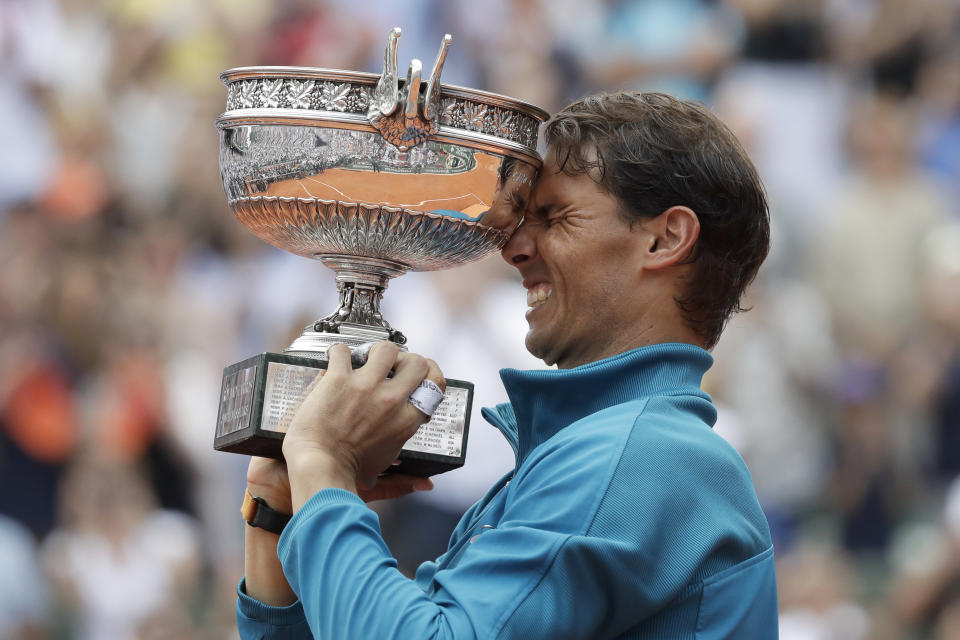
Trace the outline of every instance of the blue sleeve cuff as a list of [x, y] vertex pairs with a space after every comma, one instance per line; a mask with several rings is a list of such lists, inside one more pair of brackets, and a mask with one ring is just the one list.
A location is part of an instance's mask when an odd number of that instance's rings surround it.
[[306, 501], [287, 524], [278, 541], [278, 556], [282, 559], [286, 557], [292, 542], [292, 538], [300, 527], [326, 506], [335, 505], [353, 504], [368, 509], [363, 500], [355, 494], [346, 490], [338, 488], [327, 488], [319, 491]]
[[[245, 593], [245, 578], [242, 578], [238, 586], [237, 615], [239, 628], [242, 632], [245, 627], [255, 626], [265, 626], [273, 628], [291, 628], [302, 627], [308, 629], [302, 606], [299, 600], [286, 607], [278, 607], [265, 604]], [[241, 632], [241, 637], [245, 637]]]

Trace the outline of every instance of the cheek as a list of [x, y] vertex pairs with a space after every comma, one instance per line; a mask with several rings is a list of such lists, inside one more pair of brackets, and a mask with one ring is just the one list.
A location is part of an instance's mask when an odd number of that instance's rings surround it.
[[596, 317], [609, 317], [617, 315], [623, 307], [627, 307], [635, 296], [638, 274], [624, 254], [620, 243], [612, 243], [607, 250], [582, 259], [571, 272], [574, 280], [571, 294], [575, 292], [579, 304], [589, 307]]
[[598, 237], [594, 236], [587, 242], [553, 234], [548, 229], [539, 240], [541, 255], [552, 273], [556, 289], [572, 304], [594, 305], [598, 303], [605, 303], [622, 298], [635, 287], [638, 270], [635, 263], [639, 260], [635, 254], [636, 246], [621, 235]]
[[605, 324], [617, 315], [616, 310], [623, 298], [622, 283], [612, 277], [605, 263], [599, 260], [595, 260], [573, 265], [560, 281], [558, 301], [568, 322], [574, 326], [587, 327], [589, 331], [604, 331]]

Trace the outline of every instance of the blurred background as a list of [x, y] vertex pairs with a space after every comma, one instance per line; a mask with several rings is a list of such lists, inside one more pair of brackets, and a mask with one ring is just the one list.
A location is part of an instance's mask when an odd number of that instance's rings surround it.
[[[431, 65], [444, 31], [455, 35], [444, 81], [511, 95], [555, 111], [586, 92], [616, 88], [660, 90], [704, 101], [734, 128], [756, 162], [770, 194], [774, 251], [750, 292], [751, 311], [731, 321], [705, 384], [720, 408], [719, 430], [746, 458], [776, 541], [783, 640], [960, 639], [960, 61], [960, 1], [948, 0], [425, 0], [421, 2], [321, 0], [0, 0], [0, 570], [0, 637], [101, 640], [235, 637], [233, 605], [242, 563], [240, 506], [247, 458], [211, 450], [222, 367], [264, 350], [280, 351], [305, 325], [334, 307], [333, 274], [322, 265], [275, 250], [247, 233], [229, 214], [218, 173], [216, 120], [226, 101], [217, 73], [239, 65], [279, 64], [379, 71], [387, 31], [401, 25], [400, 65], [416, 56]], [[475, 381], [478, 406], [503, 401], [497, 369], [539, 366], [523, 349], [525, 293], [505, 263], [495, 257], [454, 271], [407, 275], [389, 285], [384, 315], [409, 336], [411, 348], [437, 359], [447, 376]], [[386, 535], [405, 572], [441, 552], [460, 513], [513, 464], [509, 446], [475, 413], [466, 468], [439, 478], [434, 492], [378, 506]]]

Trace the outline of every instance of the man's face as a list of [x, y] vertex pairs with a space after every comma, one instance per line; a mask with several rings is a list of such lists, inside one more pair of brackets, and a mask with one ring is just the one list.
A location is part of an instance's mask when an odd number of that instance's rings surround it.
[[480, 218], [483, 224], [511, 233], [516, 227], [523, 216], [529, 201], [536, 174], [535, 167], [524, 162], [518, 162], [505, 180], [497, 185], [490, 209]]
[[547, 156], [524, 220], [502, 251], [504, 259], [519, 270], [528, 299], [526, 348], [534, 355], [561, 368], [570, 368], [616, 354], [633, 347], [639, 331], [639, 311], [644, 303], [639, 293], [644, 232], [639, 224], [630, 225], [618, 215], [618, 202], [588, 175], [570, 175], [560, 172], [553, 152]]

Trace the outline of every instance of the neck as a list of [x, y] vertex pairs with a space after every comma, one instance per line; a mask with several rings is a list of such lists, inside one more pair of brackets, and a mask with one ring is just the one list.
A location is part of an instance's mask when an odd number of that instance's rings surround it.
[[646, 305], [637, 312], [635, 321], [623, 331], [609, 337], [607, 341], [594, 350], [580, 352], [558, 360], [556, 364], [559, 369], [569, 369], [617, 355], [638, 348], [656, 344], [675, 343], [686, 343], [707, 349], [703, 339], [687, 325], [676, 303], [671, 299], [669, 304], [658, 304]]

